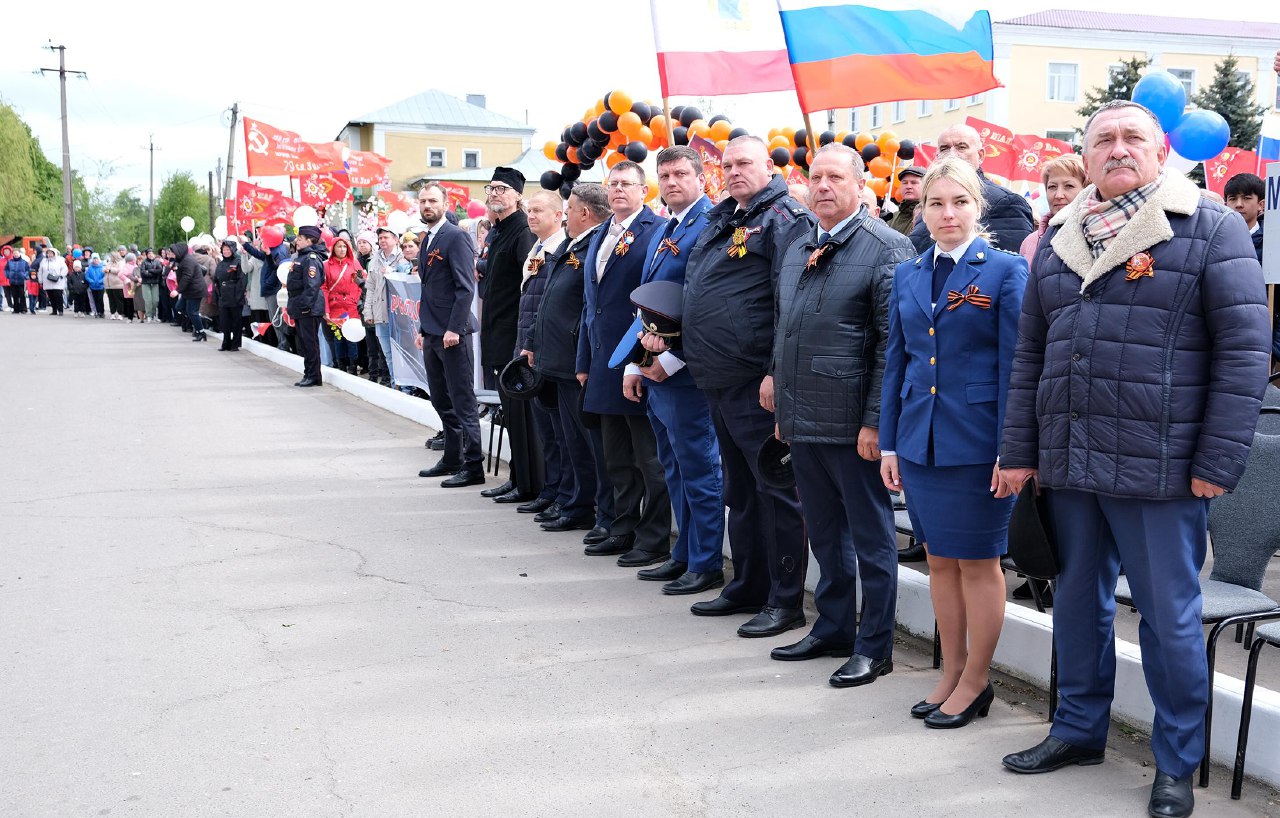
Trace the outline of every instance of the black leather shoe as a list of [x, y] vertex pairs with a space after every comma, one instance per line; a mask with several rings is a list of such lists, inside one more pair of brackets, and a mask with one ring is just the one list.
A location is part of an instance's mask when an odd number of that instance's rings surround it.
[[540, 523], [550, 522], [555, 520], [562, 516], [562, 510], [559, 504], [553, 503], [533, 517], [534, 521]]
[[484, 490], [480, 492], [481, 496], [489, 498], [493, 498], [510, 492], [515, 487], [511, 481], [507, 481], [501, 485], [496, 487]]
[[986, 717], [989, 713], [991, 705], [994, 700], [994, 691], [990, 682], [967, 707], [960, 714], [945, 714], [939, 707], [925, 717], [925, 725], [930, 728], [943, 729], [953, 729], [963, 727], [970, 723], [975, 717]]
[[531, 501], [517, 506], [517, 512], [522, 513], [539, 513], [549, 508], [554, 505], [554, 499], [538, 497]]
[[616, 564], [620, 567], [640, 567], [664, 563], [670, 556], [669, 552], [655, 552], [634, 548], [620, 556]]
[[637, 578], [641, 580], [669, 582], [680, 578], [687, 572], [687, 563], [677, 561], [673, 559], [669, 559], [659, 566], [638, 571]]
[[593, 518], [589, 517], [581, 517], [577, 518], [565, 516], [560, 516], [553, 520], [540, 524], [541, 530], [552, 532], [559, 532], [586, 529], [593, 525]]
[[782, 661], [802, 661], [824, 657], [847, 657], [852, 655], [853, 647], [852, 643], [838, 643], [825, 640], [808, 635], [798, 642], [790, 645], [774, 648], [769, 655], [772, 659]]
[[426, 441], [425, 447], [432, 450], [443, 450], [445, 441], [444, 433], [442, 430], [432, 438]]
[[509, 504], [514, 504], [527, 502], [533, 499], [532, 495], [522, 492], [518, 489], [514, 489], [504, 494], [494, 497], [493, 500], [498, 503]]
[[1179, 780], [1165, 773], [1157, 771], [1149, 803], [1149, 815], [1153, 818], [1185, 818], [1193, 813], [1194, 799], [1191, 778]]
[[691, 607], [691, 613], [700, 616], [724, 616], [736, 614], [757, 614], [763, 609], [763, 605], [742, 603], [719, 595], [716, 599], [694, 603]]
[[802, 609], [788, 609], [766, 606], [754, 617], [739, 628], [737, 632], [738, 636], [745, 638], [756, 638], [774, 636], [805, 625], [807, 621]]
[[440, 485], [444, 488], [455, 488], [483, 484], [485, 480], [484, 472], [479, 470], [471, 470], [465, 469], [458, 472], [453, 476], [443, 481]]
[[1053, 607], [1053, 596], [1051, 587], [1048, 581], [1029, 579], [1011, 591], [1011, 598], [1018, 600], [1033, 600], [1032, 583], [1035, 583], [1040, 595], [1040, 599], [1045, 608]]
[[1014, 772], [1025, 774], [1035, 774], [1053, 771], [1072, 764], [1083, 766], [1100, 764], [1104, 761], [1105, 748], [1096, 749], [1073, 746], [1050, 735], [1039, 744], [1027, 750], [1005, 756], [1002, 761], [1004, 766]]
[[855, 654], [829, 678], [829, 683], [834, 687], [843, 688], [860, 686], [872, 683], [881, 676], [891, 673], [893, 669], [892, 658], [874, 659], [857, 654]]
[[323, 385], [321, 381], [317, 380], [305, 380], [297, 384], [300, 387], [318, 387]]
[[686, 595], [699, 593], [724, 585], [724, 574], [722, 570], [705, 572], [687, 572], [674, 581], [668, 583], [662, 587], [662, 594], [667, 595]]
[[624, 554], [632, 550], [634, 543], [634, 533], [624, 535], [614, 535], [599, 543], [584, 548], [584, 554], [590, 556], [603, 556]]
[[598, 525], [594, 525], [583, 538], [583, 545], [593, 545], [608, 539], [610, 533], [608, 529]]
[[922, 561], [928, 559], [924, 545], [917, 541], [912, 545], [905, 549], [899, 550], [897, 554], [897, 559], [899, 563]]
[[935, 703], [924, 700], [921, 701], [912, 706], [910, 710], [911, 716], [919, 719], [923, 719], [940, 707], [942, 703]]
[[303, 378], [293, 384], [295, 386], [302, 386], [305, 381], [308, 379], [304, 378]]
[[434, 466], [428, 469], [420, 470], [419, 476], [425, 478], [457, 474], [462, 468], [461, 464], [447, 464], [442, 460]]

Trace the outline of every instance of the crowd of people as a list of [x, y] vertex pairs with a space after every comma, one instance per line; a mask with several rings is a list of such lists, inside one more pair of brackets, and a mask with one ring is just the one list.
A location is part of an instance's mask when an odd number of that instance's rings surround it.
[[[421, 285], [419, 338], [430, 399], [445, 429], [427, 444], [441, 456], [419, 474], [453, 488], [484, 484], [476, 388], [498, 387], [511, 446], [510, 481], [480, 493], [527, 515], [548, 533], [582, 531], [586, 555], [612, 558], [671, 597], [719, 591], [690, 607], [695, 616], [747, 617], [736, 630], [744, 638], [774, 637], [809, 625], [802, 603], [809, 553], [822, 569], [813, 598], [818, 616], [802, 639], [770, 651], [775, 661], [841, 658], [828, 683], [841, 689], [867, 685], [892, 672], [898, 561], [926, 558], [943, 657], [942, 673], [909, 711], [933, 729], [955, 729], [987, 714], [995, 697], [989, 672], [1003, 623], [1006, 592], [1001, 566], [1014, 499], [1032, 481], [1046, 493], [1060, 561], [1054, 621], [1060, 699], [1048, 739], [1003, 761], [1015, 773], [1037, 773], [1103, 761], [1114, 672], [1113, 589], [1122, 562], [1142, 618], [1143, 662], [1154, 706], [1152, 816], [1189, 816], [1210, 686], [1198, 612], [1208, 501], [1234, 488], [1243, 471], [1267, 378], [1273, 335], [1260, 266], [1262, 181], [1248, 173], [1227, 182], [1226, 208], [1162, 165], [1166, 149], [1158, 120], [1139, 104], [1104, 104], [1085, 126], [1083, 156], [1061, 156], [1042, 168], [1047, 210], [1037, 222], [1028, 201], [984, 177], [980, 135], [963, 124], [942, 131], [935, 163], [901, 170], [899, 199], [880, 218], [858, 152], [836, 143], [814, 153], [807, 189], [793, 191], [773, 169], [765, 143], [752, 135], [734, 138], [723, 152], [724, 199], [708, 200], [701, 156], [687, 147], [667, 147], [656, 158], [660, 206], [648, 208], [646, 173], [630, 160], [612, 166], [604, 184], [579, 182], [565, 201], [555, 191], [526, 192], [521, 172], [500, 166], [485, 189], [489, 218], [456, 224], [445, 189], [429, 181], [417, 192], [421, 224], [403, 235], [388, 227], [356, 235], [303, 225], [291, 241], [271, 233], [141, 250], [43, 249], [37, 262], [6, 253], [6, 293], [12, 310], [62, 314], [63, 291], [71, 293], [73, 314], [181, 324], [201, 341], [208, 321], [223, 329], [223, 350], [239, 350], [243, 327], [305, 359], [300, 388], [322, 383], [322, 363], [394, 385], [387, 275], [416, 275]], [[920, 553], [898, 552], [894, 509], [904, 498]], [[370, 328], [357, 343], [343, 334], [349, 318]], [[733, 571], [726, 576], [721, 549], [727, 535]]]

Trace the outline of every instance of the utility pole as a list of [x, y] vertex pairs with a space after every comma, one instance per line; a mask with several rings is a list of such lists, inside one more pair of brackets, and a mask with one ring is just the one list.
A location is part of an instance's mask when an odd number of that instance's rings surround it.
[[59, 65], [58, 69], [48, 68], [37, 69], [42, 75], [51, 72], [57, 72], [60, 79], [61, 120], [62, 136], [62, 166], [64, 206], [64, 240], [67, 248], [75, 244], [77, 234], [73, 199], [68, 126], [66, 86], [66, 77], [68, 73], [87, 79], [87, 73], [82, 71], [68, 71], [65, 67], [65, 46], [61, 45], [54, 46], [51, 41], [43, 47], [47, 50], [59, 52]]
[[149, 169], [149, 239], [148, 246], [155, 248], [155, 226], [154, 207], [155, 203], [154, 184], [154, 153], [156, 149], [154, 145], [153, 134], [149, 134], [149, 144], [148, 148], [150, 156]]
[[[223, 168], [220, 156], [216, 161], [215, 168], [215, 172], [217, 183], [217, 188], [211, 188], [211, 195], [223, 189], [223, 178], [222, 174]], [[220, 203], [217, 209], [221, 211], [221, 205]]]
[[216, 219], [214, 202], [215, 200], [214, 175], [213, 171], [208, 171], [208, 189], [209, 226], [211, 231]]
[[236, 130], [239, 112], [238, 107], [238, 101], [231, 106], [231, 119], [225, 181], [223, 188], [223, 201], [227, 200], [231, 198], [231, 187], [233, 172], [233, 166], [235, 139]]

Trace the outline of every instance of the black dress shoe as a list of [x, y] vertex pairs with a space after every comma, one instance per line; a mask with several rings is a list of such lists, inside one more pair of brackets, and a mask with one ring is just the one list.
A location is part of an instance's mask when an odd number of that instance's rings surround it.
[[494, 497], [493, 500], [498, 503], [509, 504], [514, 504], [527, 502], [533, 499], [532, 495], [522, 492], [517, 488], [504, 494]]
[[624, 554], [633, 549], [634, 543], [634, 533], [624, 535], [614, 535], [601, 542], [584, 548], [584, 554], [590, 556], [603, 556]]
[[464, 469], [459, 471], [453, 476], [443, 481], [440, 485], [444, 488], [453, 488], [469, 486], [481, 484], [485, 483], [485, 476], [483, 470], [473, 469]]
[[860, 686], [872, 683], [881, 676], [891, 673], [893, 669], [892, 658], [874, 659], [857, 654], [855, 654], [829, 678], [829, 682], [833, 687], [843, 688]]
[[897, 559], [899, 563], [922, 561], [927, 560], [927, 554], [924, 545], [917, 541], [912, 545], [905, 549], [899, 550], [897, 554]]
[[616, 563], [620, 567], [640, 567], [664, 563], [670, 556], [669, 552], [655, 552], [633, 548], [620, 556]]
[[766, 606], [754, 617], [739, 628], [737, 632], [738, 636], [746, 638], [756, 638], [774, 636], [805, 625], [807, 621], [802, 609], [780, 608]]
[[993, 686], [989, 683], [960, 714], [947, 714], [941, 711], [940, 707], [927, 715], [924, 720], [927, 727], [939, 729], [953, 729], [963, 727], [970, 723], [975, 717], [986, 717], [989, 713], [991, 705], [994, 700]]
[[554, 505], [554, 499], [538, 497], [531, 501], [517, 506], [517, 512], [522, 513], [539, 513], [549, 508]]
[[514, 488], [514, 484], [510, 480], [499, 486], [481, 491], [480, 493], [482, 497], [493, 498], [508, 493]]
[[690, 609], [694, 615], [703, 616], [724, 616], [736, 614], [757, 614], [763, 609], [763, 605], [742, 603], [719, 595], [716, 599], [694, 603]]
[[668, 583], [662, 587], [662, 594], [667, 595], [686, 595], [699, 593], [724, 585], [724, 574], [722, 570], [717, 570], [706, 572], [687, 572], [674, 581]]
[[540, 526], [542, 530], [552, 532], [558, 532], [587, 529], [593, 525], [593, 517], [578, 517], [560, 516], [555, 519], [541, 524]]
[[419, 476], [425, 478], [457, 474], [462, 468], [461, 464], [447, 464], [442, 460], [434, 466], [428, 469], [420, 470]]
[[1105, 748], [1088, 748], [1073, 746], [1050, 735], [1039, 744], [1027, 750], [1005, 756], [1002, 761], [1004, 766], [1014, 772], [1025, 774], [1035, 774], [1053, 771], [1072, 764], [1083, 766], [1100, 764], [1104, 761]]
[[559, 504], [554, 503], [533, 516], [534, 521], [539, 523], [550, 522], [555, 520], [562, 516], [562, 510]]
[[1193, 813], [1194, 799], [1191, 778], [1179, 780], [1165, 773], [1157, 771], [1149, 802], [1149, 815], [1153, 818], [1185, 818]]
[[594, 525], [583, 538], [583, 545], [591, 545], [596, 544], [605, 540], [610, 536], [609, 530], [599, 525]]
[[797, 643], [772, 649], [770, 655], [772, 659], [782, 661], [802, 661], [825, 657], [851, 657], [854, 647], [852, 643], [837, 643], [807, 635]]
[[304, 380], [297, 385], [300, 387], [318, 387], [323, 385], [322, 381], [316, 380]]
[[432, 438], [426, 441], [425, 447], [432, 450], [443, 450], [445, 442], [445, 434], [442, 430]]
[[1053, 598], [1052, 589], [1049, 583], [1042, 580], [1029, 579], [1011, 591], [1011, 598], [1018, 600], [1033, 600], [1032, 584], [1035, 583], [1036, 590], [1040, 593], [1040, 600], [1044, 607], [1049, 608], [1053, 606]]
[[942, 704], [930, 702], [926, 700], [922, 700], [911, 707], [910, 712], [912, 717], [920, 719], [924, 719], [931, 713], [938, 709]]
[[659, 566], [638, 571], [637, 578], [641, 580], [669, 582], [680, 578], [687, 572], [687, 563], [677, 561], [673, 559], [669, 559]]

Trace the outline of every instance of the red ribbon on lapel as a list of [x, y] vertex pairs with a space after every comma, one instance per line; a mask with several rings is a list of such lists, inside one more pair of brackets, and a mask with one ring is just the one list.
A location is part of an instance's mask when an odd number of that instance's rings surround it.
[[948, 291], [948, 305], [946, 309], [951, 312], [967, 302], [982, 309], [989, 309], [991, 305], [991, 297], [981, 294], [979, 288], [975, 285], [971, 285], [965, 294], [955, 291]]

